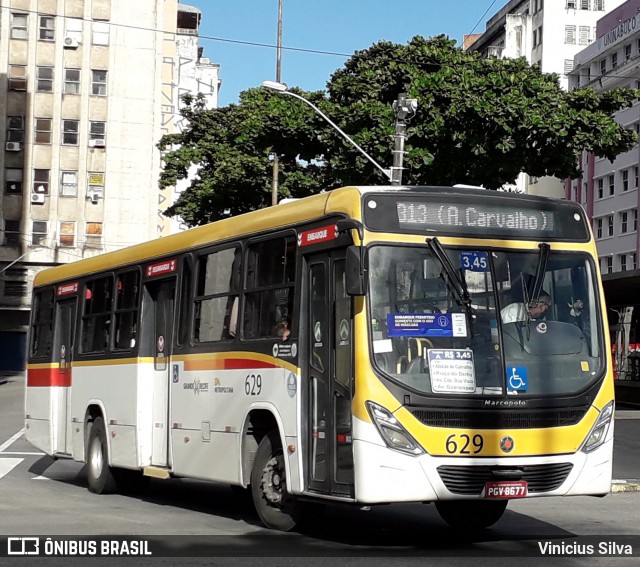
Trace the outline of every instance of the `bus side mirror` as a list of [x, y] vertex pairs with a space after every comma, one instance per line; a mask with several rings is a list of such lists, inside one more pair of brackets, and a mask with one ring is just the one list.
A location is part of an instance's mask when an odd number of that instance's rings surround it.
[[347, 248], [346, 257], [345, 275], [346, 283], [346, 293], [352, 296], [360, 296], [365, 295], [366, 289], [365, 266], [365, 249], [360, 246], [351, 246]]

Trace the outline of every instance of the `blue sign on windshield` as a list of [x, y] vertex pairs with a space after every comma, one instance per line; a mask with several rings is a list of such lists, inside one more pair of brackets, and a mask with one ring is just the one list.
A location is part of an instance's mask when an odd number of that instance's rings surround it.
[[489, 261], [487, 252], [473, 251], [462, 251], [460, 257], [462, 269], [470, 271], [481, 272], [489, 272]]
[[452, 318], [450, 314], [428, 313], [391, 313], [387, 315], [387, 327], [389, 337], [432, 336], [449, 337], [453, 337], [453, 329]]

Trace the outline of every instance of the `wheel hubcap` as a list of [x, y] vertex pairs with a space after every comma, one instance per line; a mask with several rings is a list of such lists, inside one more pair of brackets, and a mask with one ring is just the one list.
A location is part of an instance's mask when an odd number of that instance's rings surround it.
[[102, 472], [103, 464], [102, 446], [99, 440], [96, 439], [92, 445], [90, 457], [90, 463], [91, 469], [95, 478], [98, 478]]

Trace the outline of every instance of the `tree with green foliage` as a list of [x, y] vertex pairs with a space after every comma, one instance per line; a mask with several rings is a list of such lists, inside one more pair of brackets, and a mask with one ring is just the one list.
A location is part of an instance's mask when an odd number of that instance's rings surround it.
[[[391, 163], [395, 117], [392, 105], [401, 91], [418, 101], [417, 111], [407, 128], [403, 181], [407, 185], [449, 185], [461, 183], [496, 189], [515, 180], [520, 172], [540, 177], [576, 178], [580, 173], [577, 160], [584, 150], [611, 160], [636, 144], [636, 134], [615, 122], [612, 115], [631, 104], [640, 91], [618, 88], [599, 94], [589, 87], [563, 92], [555, 74], [545, 74], [522, 59], [483, 58], [477, 53], [465, 53], [444, 35], [428, 39], [417, 36], [405, 45], [382, 41], [354, 54], [330, 79], [326, 93], [292, 90], [317, 106], [385, 168]], [[197, 225], [269, 205], [271, 199], [273, 154], [279, 155], [279, 197], [300, 197], [341, 186], [389, 184], [382, 173], [304, 102], [256, 87], [241, 94], [239, 103], [208, 111], [201, 97], [185, 97], [181, 114], [189, 124], [183, 132], [164, 136], [157, 146], [164, 152], [164, 168], [160, 181], [161, 187], [174, 186], [177, 180], [186, 178], [190, 165], [198, 164], [198, 175], [165, 214], [180, 216], [189, 226]]]

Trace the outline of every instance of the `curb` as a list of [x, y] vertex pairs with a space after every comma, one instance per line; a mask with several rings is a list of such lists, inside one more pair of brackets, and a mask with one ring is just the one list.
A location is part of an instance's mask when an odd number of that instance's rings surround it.
[[640, 480], [613, 480], [611, 487], [611, 493], [637, 492], [640, 492]]

